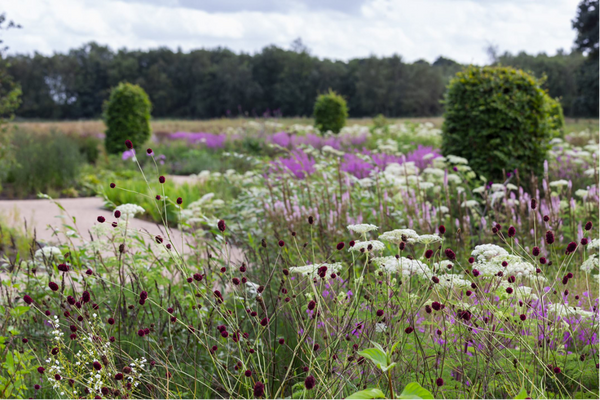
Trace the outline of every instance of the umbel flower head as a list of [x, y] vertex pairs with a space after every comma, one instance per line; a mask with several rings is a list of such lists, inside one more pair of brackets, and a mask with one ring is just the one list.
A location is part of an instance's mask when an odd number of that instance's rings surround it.
[[354, 233], [363, 234], [370, 231], [377, 230], [378, 228], [377, 226], [370, 224], [357, 224], [353, 225], [348, 225], [347, 228]]

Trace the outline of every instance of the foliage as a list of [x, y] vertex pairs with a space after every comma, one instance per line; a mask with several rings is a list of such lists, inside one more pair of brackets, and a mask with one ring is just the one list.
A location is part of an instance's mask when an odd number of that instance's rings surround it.
[[140, 149], [151, 136], [150, 122], [151, 103], [146, 93], [140, 86], [127, 83], [120, 83], [117, 87], [112, 90], [109, 98], [104, 107], [104, 120], [107, 128], [105, 142], [105, 147], [108, 153], [113, 154], [117, 154], [125, 151], [125, 140], [131, 140], [135, 149]]
[[[506, 171], [519, 170], [521, 174], [540, 173], [551, 136], [556, 123], [551, 114], [547, 94], [541, 89], [537, 80], [524, 72], [507, 67], [478, 67], [472, 66], [459, 73], [450, 83], [445, 98], [446, 111], [444, 115], [442, 150], [444, 155], [454, 155], [466, 158], [476, 172], [492, 179], [502, 178]], [[551, 102], [555, 109], [561, 106]]]
[[578, 6], [576, 18], [572, 22], [573, 28], [577, 30], [577, 37], [575, 41], [575, 44], [579, 50], [586, 52], [598, 52], [599, 34], [599, 0], [581, 0]]
[[550, 97], [551, 96], [546, 95], [545, 103], [548, 108], [548, 112], [550, 121], [550, 133], [552, 137], [559, 137], [564, 138], [565, 134], [565, 121], [562, 107], [559, 101]]
[[551, 98], [559, 100], [566, 115], [572, 116], [577, 115], [587, 115], [585, 114], [577, 113], [577, 80], [585, 60], [583, 55], [578, 51], [573, 51], [569, 53], [562, 51], [558, 51], [556, 55], [550, 56], [543, 53], [534, 56], [521, 51], [517, 55], [507, 52], [497, 58], [493, 66], [510, 66], [516, 69], [520, 69], [536, 77]]
[[64, 190], [72, 188], [76, 185], [79, 172], [84, 161], [76, 142], [65, 135], [55, 132], [48, 135], [40, 135], [18, 132], [13, 139], [15, 164], [9, 169], [5, 183], [11, 186], [9, 195], [23, 197], [35, 195], [40, 192], [51, 193], [57, 196]]
[[348, 114], [346, 102], [344, 98], [330, 89], [328, 93], [319, 95], [316, 100], [314, 106], [314, 110], [315, 126], [320, 132], [324, 133], [330, 131], [337, 134], [345, 125]]

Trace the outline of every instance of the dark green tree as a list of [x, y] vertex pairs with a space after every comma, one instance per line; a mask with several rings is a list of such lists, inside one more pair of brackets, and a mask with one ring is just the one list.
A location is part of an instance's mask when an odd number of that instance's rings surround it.
[[577, 77], [577, 97], [575, 103], [575, 114], [584, 116], [598, 117], [599, 113], [599, 18], [599, 0], [582, 0], [578, 6], [576, 18], [572, 22], [573, 28], [577, 30], [577, 37], [575, 41], [576, 48], [588, 56], [583, 64], [582, 64]]

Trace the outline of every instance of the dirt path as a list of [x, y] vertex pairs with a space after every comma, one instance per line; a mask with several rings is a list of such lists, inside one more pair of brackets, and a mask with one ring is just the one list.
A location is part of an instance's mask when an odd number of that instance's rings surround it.
[[[67, 216], [54, 204], [50, 200], [42, 199], [33, 200], [10, 200], [0, 201], [0, 215], [4, 223], [11, 227], [22, 229], [26, 227], [28, 232], [32, 233], [35, 228], [37, 240], [49, 243], [56, 241], [53, 231], [59, 231], [60, 241], [66, 238], [62, 224], [66, 223], [73, 226], [73, 220]], [[102, 209], [103, 199], [95, 197], [87, 198], [63, 199], [57, 200], [66, 210], [68, 215], [75, 218], [77, 227], [82, 235], [86, 235], [89, 230], [93, 225], [98, 224], [97, 217], [103, 216], [109, 224], [115, 220], [111, 211]], [[130, 223], [131, 228], [145, 230], [154, 235], [162, 234], [164, 237], [164, 227], [154, 223], [134, 218]], [[178, 230], [172, 228], [172, 234], [177, 243], [181, 243], [182, 235]], [[75, 244], [80, 244], [80, 241]]]

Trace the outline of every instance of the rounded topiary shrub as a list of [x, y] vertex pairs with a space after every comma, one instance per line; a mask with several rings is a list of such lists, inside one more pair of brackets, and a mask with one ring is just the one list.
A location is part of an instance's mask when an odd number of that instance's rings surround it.
[[507, 172], [517, 168], [522, 176], [530, 173], [541, 174], [549, 142], [560, 123], [556, 117], [560, 104], [549, 97], [534, 77], [522, 71], [507, 67], [482, 67], [470, 66], [456, 75], [450, 82], [444, 99], [445, 107], [442, 140], [442, 151], [444, 155], [456, 155], [467, 159], [473, 170], [491, 180], [503, 177], [503, 170]]
[[331, 130], [334, 133], [339, 133], [341, 129], [345, 126], [346, 119], [348, 115], [347, 106], [346, 102], [343, 97], [330, 89], [328, 93], [319, 95], [316, 100], [314, 107], [315, 126], [320, 132], [324, 133]]
[[559, 101], [554, 99], [547, 95], [546, 102], [547, 106], [549, 110], [551, 121], [551, 137], [557, 137], [564, 138], [565, 134], [565, 121], [562, 107]]
[[106, 131], [105, 146], [108, 153], [115, 154], [121, 153], [126, 150], [125, 143], [127, 139], [131, 140], [135, 148], [139, 149], [149, 139], [151, 134], [150, 121], [151, 103], [146, 93], [140, 86], [122, 82], [117, 87], [112, 89], [109, 99], [104, 103], [104, 119], [106, 127]]

